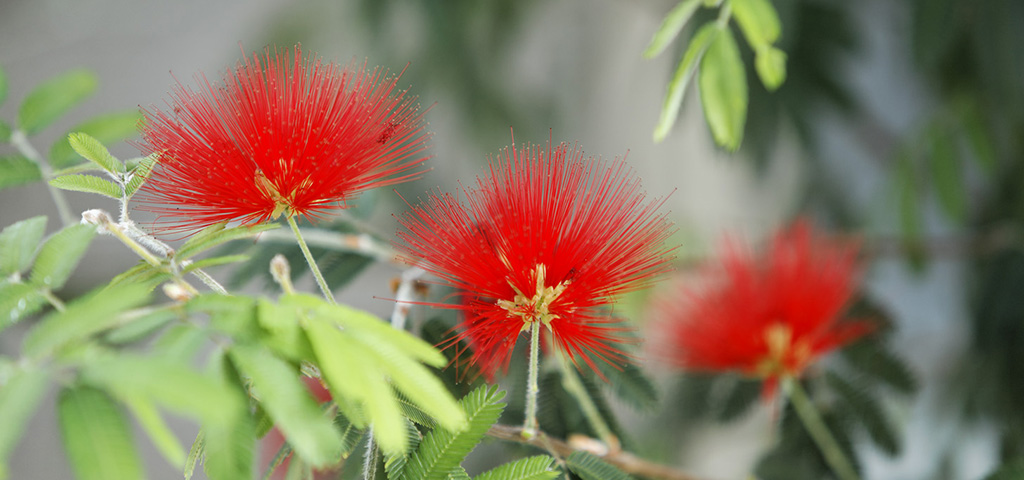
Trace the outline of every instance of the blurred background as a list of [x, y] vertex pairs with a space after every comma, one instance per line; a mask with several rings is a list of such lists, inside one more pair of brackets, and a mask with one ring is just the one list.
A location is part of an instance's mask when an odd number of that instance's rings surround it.
[[[742, 148], [732, 155], [714, 147], [693, 85], [677, 124], [663, 143], [651, 140], [667, 85], [690, 34], [685, 32], [668, 53], [648, 61], [640, 56], [673, 0], [316, 0], [140, 1], [0, 0], [0, 61], [9, 79], [9, 96], [0, 117], [15, 119], [18, 102], [37, 84], [70, 68], [85, 67], [99, 74], [99, 93], [33, 140], [42, 152], [74, 125], [99, 113], [164, 104], [175, 81], [194, 86], [198, 74], [216, 81], [248, 52], [295, 45], [335, 62], [363, 61], [405, 73], [399, 81], [431, 108], [427, 117], [434, 134], [432, 172], [398, 190], [412, 200], [434, 187], [447, 192], [473, 180], [488, 156], [511, 143], [511, 127], [517, 143], [579, 142], [588, 153], [608, 158], [626, 155], [652, 197], [667, 197], [682, 261], [711, 255], [724, 234], [739, 236], [754, 244], [799, 214], [809, 216], [825, 229], [863, 235], [868, 263], [864, 299], [892, 327], [889, 345], [907, 361], [918, 386], [915, 395], [882, 397], [900, 441], [897, 450], [885, 452], [860, 435], [854, 439], [867, 479], [980, 479], [1002, 462], [1024, 455], [1024, 141], [1024, 2], [1013, 0], [860, 0], [774, 0], [784, 27], [779, 47], [788, 54], [788, 81], [774, 94], [764, 91], [745, 52], [750, 89], [749, 113]], [[694, 419], [666, 436], [666, 444], [637, 446], [704, 478], [744, 479], [773, 442], [771, 405], [758, 403], [729, 422]], [[12, 478], [69, 478], [50, 404], [38, 413], [12, 460]], [[96, 240], [69, 288], [81, 293], [135, 263], [119, 244]], [[369, 267], [338, 299], [384, 315], [390, 312], [388, 281], [398, 273], [392, 266]], [[0, 226], [38, 214], [57, 216], [45, 188], [35, 185], [0, 190]], [[406, 208], [389, 189], [377, 193], [369, 222], [381, 233], [396, 230], [391, 214]], [[653, 415], [625, 412], [625, 429], [641, 432], [683, 408], [669, 392]], [[97, 197], [70, 193], [73, 210], [116, 207]], [[146, 465], [153, 478], [181, 478], [153, 456]], [[121, 158], [138, 155], [129, 143], [110, 149]], [[0, 351], [15, 352], [19, 346], [7, 334]], [[656, 372], [672, 392], [673, 373]], [[185, 424], [179, 432], [188, 443], [191, 429]]]

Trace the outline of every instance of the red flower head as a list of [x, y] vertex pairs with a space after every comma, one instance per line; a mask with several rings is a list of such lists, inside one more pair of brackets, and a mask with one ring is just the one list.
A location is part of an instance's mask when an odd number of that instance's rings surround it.
[[159, 155], [159, 162], [139, 196], [143, 209], [158, 213], [163, 230], [187, 231], [234, 219], [246, 224], [264, 222], [285, 214], [317, 218], [335, 209], [347, 208], [347, 202], [363, 190], [408, 180], [418, 175], [429, 136], [423, 130], [423, 116], [413, 98], [396, 89], [397, 79], [378, 69], [368, 72], [365, 67], [324, 64], [315, 56], [304, 58], [298, 46], [292, 59], [286, 52], [265, 52], [262, 62], [257, 54], [224, 75], [224, 85], [212, 85], [204, 79], [198, 92], [178, 84], [168, 111], [145, 111], [142, 150]]
[[616, 295], [646, 286], [657, 275], [669, 269], [669, 251], [663, 244], [670, 231], [665, 216], [654, 213], [660, 202], [646, 203], [639, 181], [620, 159], [609, 164], [584, 156], [580, 147], [561, 144], [552, 148], [550, 141], [546, 149], [539, 146], [507, 149], [483, 178], [478, 177], [476, 188], [462, 188], [465, 204], [451, 194], [436, 194], [398, 220], [408, 230], [400, 232], [408, 258], [463, 292], [462, 302], [445, 306], [465, 312], [461, 333], [451, 340], [466, 339], [473, 346], [472, 361], [486, 373], [507, 365], [518, 336], [534, 322], [541, 322], [556, 347], [593, 368], [593, 357], [609, 362], [628, 359], [620, 347], [625, 333], [605, 311]]
[[840, 322], [839, 317], [854, 293], [859, 270], [856, 258], [858, 245], [822, 238], [803, 220], [777, 234], [767, 252], [757, 257], [730, 244], [725, 249], [721, 265], [709, 270], [709, 284], [703, 290], [683, 292], [661, 302], [660, 307], [666, 339], [662, 346], [667, 359], [681, 368], [706, 371], [735, 371], [767, 379], [769, 390], [780, 377], [798, 376], [819, 357], [868, 333], [873, 328], [868, 322]]

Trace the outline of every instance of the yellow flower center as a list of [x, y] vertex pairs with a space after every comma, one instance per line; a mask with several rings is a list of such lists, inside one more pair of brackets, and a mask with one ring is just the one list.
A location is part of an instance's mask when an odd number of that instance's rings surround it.
[[804, 340], [797, 340], [794, 344], [792, 336], [792, 329], [788, 324], [777, 322], [768, 327], [764, 332], [765, 341], [768, 348], [768, 355], [757, 364], [755, 371], [758, 375], [764, 377], [770, 377], [788, 375], [798, 375], [811, 355], [810, 345]]
[[[295, 211], [294, 205], [297, 194], [304, 189], [308, 188], [312, 182], [311, 178], [306, 179], [290, 191], [285, 193], [280, 191], [276, 185], [263, 173], [261, 169], [257, 169], [254, 176], [254, 181], [257, 187], [268, 197], [275, 203], [274, 209], [270, 216], [271, 219], [277, 219], [281, 214], [285, 213], [290, 214]], [[279, 161], [282, 167], [282, 171], [286, 171], [287, 167], [287, 162], [282, 157]]]
[[538, 321], [550, 329], [550, 322], [560, 316], [550, 312], [550, 307], [565, 290], [570, 281], [563, 281], [552, 287], [546, 285], [546, 266], [539, 263], [533, 271], [536, 282], [536, 288], [532, 296], [528, 296], [518, 289], [515, 284], [509, 281], [516, 294], [513, 300], [498, 300], [496, 305], [508, 311], [509, 316], [516, 316], [521, 317], [524, 323], [522, 329], [525, 330], [529, 328], [532, 322]]

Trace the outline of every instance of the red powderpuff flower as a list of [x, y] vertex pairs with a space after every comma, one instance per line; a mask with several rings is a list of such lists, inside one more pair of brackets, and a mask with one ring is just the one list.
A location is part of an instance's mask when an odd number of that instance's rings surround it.
[[409, 180], [422, 173], [416, 168], [427, 158], [421, 155], [429, 140], [416, 99], [395, 88], [398, 78], [378, 69], [367, 71], [365, 66], [324, 64], [315, 55], [304, 58], [298, 46], [293, 53], [265, 51], [262, 60], [257, 53], [224, 75], [223, 85], [211, 85], [204, 77], [197, 91], [178, 84], [168, 110], [144, 111], [142, 151], [159, 155], [159, 162], [138, 196], [142, 209], [158, 214], [157, 227], [167, 231], [189, 231], [224, 221], [237, 220], [244, 224], [265, 222], [284, 214], [318, 218], [333, 210], [347, 208], [349, 200], [363, 190]]
[[477, 177], [476, 188], [462, 188], [465, 204], [451, 194], [436, 194], [398, 219], [407, 231], [398, 232], [408, 259], [462, 291], [461, 302], [444, 307], [462, 310], [465, 318], [452, 342], [465, 339], [472, 344], [472, 360], [484, 373], [507, 367], [517, 337], [534, 322], [540, 322], [548, 331], [553, 345], [594, 369], [593, 358], [609, 362], [629, 359], [620, 347], [626, 340], [624, 329], [605, 311], [617, 295], [647, 286], [655, 276], [669, 269], [669, 250], [663, 244], [670, 232], [665, 216], [655, 212], [661, 201], [646, 202], [638, 180], [619, 158], [609, 164], [584, 156], [579, 146], [553, 145], [549, 142], [546, 149], [540, 146], [506, 149], [483, 178]]
[[661, 353], [672, 363], [685, 369], [710, 372], [733, 371], [766, 379], [769, 392], [781, 377], [798, 376], [818, 358], [859, 338], [873, 329], [871, 323], [860, 321], [840, 321], [840, 316], [855, 292], [859, 275], [856, 243], [828, 239], [816, 233], [806, 221], [798, 221], [788, 229], [777, 234], [766, 252], [756, 255], [727, 243], [721, 264], [708, 270], [709, 284], [702, 289], [677, 292], [660, 302], [661, 323], [655, 326], [665, 335]]

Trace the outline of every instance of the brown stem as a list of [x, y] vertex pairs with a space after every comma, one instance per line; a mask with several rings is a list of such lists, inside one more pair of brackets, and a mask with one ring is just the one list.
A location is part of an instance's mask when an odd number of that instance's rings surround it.
[[[631, 453], [623, 451], [614, 451], [597, 457], [627, 473], [647, 478], [661, 480], [699, 480], [697, 477], [669, 466], [652, 462], [638, 457]], [[523, 427], [495, 424], [486, 432], [489, 436], [503, 440], [531, 445], [547, 451], [559, 458], [564, 458], [577, 451], [584, 451], [594, 454], [594, 452], [574, 447], [564, 441], [549, 436], [542, 431], [537, 431], [533, 437], [527, 438], [523, 436]]]

